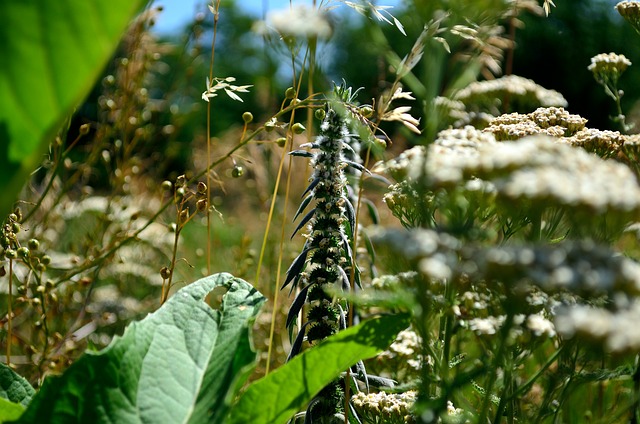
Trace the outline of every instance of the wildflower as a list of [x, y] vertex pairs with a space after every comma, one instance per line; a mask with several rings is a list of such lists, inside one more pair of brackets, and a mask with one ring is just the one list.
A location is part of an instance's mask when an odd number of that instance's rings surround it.
[[552, 322], [545, 317], [540, 313], [527, 316], [526, 325], [529, 330], [535, 335], [539, 337], [541, 336], [554, 337], [556, 334], [555, 328]]
[[354, 406], [368, 422], [403, 423], [415, 422], [411, 414], [412, 409], [417, 397], [417, 391], [412, 390], [402, 393], [388, 393], [382, 392], [365, 394], [364, 392], [359, 392], [352, 396], [352, 401]]
[[454, 95], [454, 99], [460, 101], [470, 110], [484, 110], [496, 112], [504, 99], [508, 99], [513, 110], [532, 109], [538, 107], [567, 107], [567, 101], [559, 92], [547, 89], [537, 84], [532, 80], [514, 75], [510, 75], [499, 78], [472, 83]]
[[484, 318], [474, 318], [468, 321], [468, 325], [469, 329], [473, 331], [479, 335], [493, 335], [497, 333], [504, 323], [506, 316], [497, 316], [499, 317], [491, 316]]
[[258, 23], [254, 28], [256, 32], [264, 34], [268, 33], [268, 28], [271, 28], [284, 37], [301, 38], [312, 39], [310, 38], [329, 39], [333, 32], [333, 26], [328, 14], [323, 10], [302, 4], [297, 4], [285, 9], [272, 11], [267, 14], [266, 21]]
[[577, 337], [581, 339], [604, 347], [606, 351], [616, 354], [636, 354], [640, 348], [640, 327], [638, 323], [640, 319], [640, 301], [634, 300], [630, 305], [619, 307], [612, 311], [603, 308], [583, 305], [576, 305], [559, 308], [555, 321], [555, 325], [559, 334], [567, 338]]
[[640, 3], [636, 1], [623, 1], [616, 4], [615, 8], [622, 17], [628, 22], [629, 22], [636, 31], [636, 32], [640, 32]]
[[618, 79], [631, 63], [624, 55], [619, 55], [615, 53], [610, 53], [606, 54], [599, 54], [591, 58], [591, 63], [588, 68], [594, 75], [594, 76], [599, 83], [603, 84], [608, 81], [617, 82]]
[[244, 101], [235, 93], [244, 93], [248, 92], [248, 88], [252, 87], [251, 85], [237, 86], [230, 83], [235, 82], [235, 77], [215, 78], [211, 82], [207, 76], [206, 81], [207, 90], [202, 95], [202, 99], [208, 102], [210, 98], [216, 97], [218, 95], [217, 91], [223, 90], [231, 99], [242, 102]]

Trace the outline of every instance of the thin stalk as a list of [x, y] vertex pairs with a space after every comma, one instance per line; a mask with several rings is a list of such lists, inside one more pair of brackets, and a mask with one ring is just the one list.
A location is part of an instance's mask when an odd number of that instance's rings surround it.
[[490, 369], [494, 370], [490, 374], [489, 383], [485, 388], [485, 398], [484, 398], [479, 420], [477, 421], [480, 423], [486, 422], [487, 417], [489, 410], [489, 406], [491, 402], [491, 394], [497, 378], [496, 373], [499, 364], [501, 363], [506, 351], [507, 344], [507, 340], [513, 319], [513, 313], [509, 312], [501, 330], [501, 336], [498, 351], [493, 362], [494, 366]]
[[[258, 261], [255, 279], [254, 280], [254, 286], [258, 287], [263, 260], [275, 206], [287, 150], [286, 146], [283, 148], [273, 193], [269, 212]], [[266, 371], [267, 375], [269, 371], [269, 365], [271, 357], [271, 347], [275, 330], [274, 321], [275, 323], [275, 313], [277, 305], [282, 257], [282, 251], [284, 236], [284, 229], [281, 235], [281, 248], [277, 268], [276, 284], [274, 298], [274, 302], [270, 332], [268, 353]], [[291, 110], [291, 114], [288, 129], [287, 139], [291, 139], [291, 147], [293, 144], [293, 134], [290, 129], [295, 121], [295, 115], [296, 107], [288, 106], [275, 116], [278, 116], [286, 110]], [[302, 72], [296, 85], [295, 69], [294, 65], [294, 84], [299, 88], [295, 91], [298, 93], [302, 80]], [[285, 197], [285, 203], [288, 198], [290, 178], [288, 175]], [[306, 63], [307, 55], [305, 55], [302, 67]], [[291, 160], [289, 163], [289, 171], [291, 168]]]
[[9, 270], [8, 277], [9, 275], [8, 300], [8, 319], [7, 323], [8, 327], [7, 332], [7, 342], [6, 363], [9, 367], [11, 362], [12, 334], [12, 291], [13, 269], [13, 259], [9, 258]]
[[630, 424], [638, 424], [639, 420], [640, 408], [640, 355], [636, 355], [635, 362], [635, 371], [633, 375], [634, 389], [634, 402], [631, 409], [631, 413]]
[[[284, 206], [282, 218], [283, 223], [281, 232], [277, 266], [275, 289], [269, 336], [269, 342], [265, 375], [268, 375], [270, 371], [270, 365], [272, 353], [272, 348], [274, 340], [276, 316], [278, 304], [281, 268], [283, 256], [285, 236], [285, 226], [287, 214], [287, 208]], [[285, 204], [289, 197], [291, 181], [292, 159], [290, 156], [287, 173], [287, 177], [285, 189]], [[293, 139], [291, 136], [291, 143], [286, 143], [283, 151], [287, 151], [286, 145], [293, 146]]]
[[[212, 114], [211, 100], [207, 104], [207, 118], [206, 122], [207, 144], [207, 168], [206, 173], [207, 183], [207, 203], [210, 204], [211, 198], [210, 192], [211, 182], [211, 112]], [[213, 81], [213, 72], [216, 40], [217, 36], [217, 29], [219, 17], [219, 9], [221, 0], [217, 0], [214, 9], [213, 38], [211, 48], [211, 56], [209, 70], [209, 81]], [[212, 230], [211, 215], [208, 207], [207, 216], [207, 273], [211, 275], [211, 253], [212, 247], [211, 234]]]

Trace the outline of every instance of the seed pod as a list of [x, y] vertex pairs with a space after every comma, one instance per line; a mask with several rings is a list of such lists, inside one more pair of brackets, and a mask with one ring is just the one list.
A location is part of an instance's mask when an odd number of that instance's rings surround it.
[[24, 246], [22, 247], [20, 247], [17, 252], [20, 257], [25, 258], [29, 257], [30, 252], [28, 248]]
[[166, 180], [162, 182], [161, 187], [164, 191], [168, 191], [172, 189], [173, 185], [171, 182], [171, 181]]
[[247, 111], [243, 113], [242, 118], [245, 124], [248, 124], [253, 121], [253, 117], [252, 113]]
[[286, 145], [286, 141], [287, 141], [286, 137], [281, 137], [276, 140], [276, 144], [280, 147], [284, 147]]
[[181, 175], [177, 177], [176, 182], [176, 186], [179, 187], [184, 187], [186, 184], [186, 179], [185, 175]]
[[165, 280], [169, 279], [170, 278], [172, 273], [170, 269], [166, 266], [161, 268], [160, 273], [161, 277]]
[[317, 109], [314, 114], [315, 118], [319, 120], [324, 120], [326, 113], [324, 109]]
[[299, 123], [295, 123], [292, 127], [292, 131], [296, 134], [301, 134], [306, 131], [306, 129], [303, 125]]
[[208, 203], [206, 199], [201, 199], [196, 202], [196, 204], [197, 210], [201, 212], [205, 211], [207, 209]]
[[243, 166], [235, 165], [232, 171], [232, 177], [237, 178], [243, 176], [244, 172]]
[[286, 99], [292, 99], [296, 97], [296, 91], [294, 87], [288, 87], [285, 92], [285, 95]]
[[38, 250], [39, 248], [39, 241], [36, 239], [30, 239], [28, 242], [28, 248], [32, 250]]
[[359, 110], [362, 116], [366, 118], [368, 118], [372, 116], [373, 114], [373, 109], [369, 106], [364, 106], [359, 109]]
[[205, 193], [207, 190], [207, 185], [203, 182], [198, 182], [197, 189], [198, 193]]

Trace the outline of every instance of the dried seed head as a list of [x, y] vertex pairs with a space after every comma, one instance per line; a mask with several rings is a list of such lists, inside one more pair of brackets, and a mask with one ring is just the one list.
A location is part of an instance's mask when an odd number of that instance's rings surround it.
[[206, 211], [208, 204], [207, 200], [205, 199], [201, 199], [196, 202], [196, 204], [197, 210], [201, 212]]
[[169, 279], [171, 276], [172, 272], [167, 266], [161, 268], [160, 273], [161, 277], [165, 280]]
[[198, 182], [197, 189], [198, 193], [205, 193], [207, 190], [207, 185], [203, 182]]

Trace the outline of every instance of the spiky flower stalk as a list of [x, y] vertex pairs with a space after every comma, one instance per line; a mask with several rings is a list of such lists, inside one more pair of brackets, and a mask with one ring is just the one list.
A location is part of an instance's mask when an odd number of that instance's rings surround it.
[[[288, 358], [299, 354], [304, 338], [312, 344], [322, 340], [346, 327], [346, 303], [334, 298], [326, 289], [330, 287], [349, 290], [350, 284], [349, 276], [353, 267], [349, 235], [355, 226], [355, 215], [353, 206], [348, 197], [347, 182], [344, 169], [350, 166], [363, 171], [363, 166], [345, 158], [345, 150], [349, 149], [349, 132], [345, 120], [333, 107], [329, 107], [321, 125], [320, 134], [315, 142], [302, 147], [314, 149], [314, 153], [304, 150], [292, 151], [291, 155], [310, 157], [314, 172], [294, 220], [315, 200], [315, 207], [303, 217], [293, 234], [308, 224], [308, 232], [304, 235], [306, 242], [302, 252], [289, 267], [283, 288], [292, 283], [292, 289], [298, 287], [300, 291], [290, 308], [287, 318], [287, 328], [292, 333], [296, 320], [304, 305], [308, 305], [307, 320], [299, 329]], [[312, 403], [314, 416], [326, 416], [339, 413], [342, 408], [339, 384], [332, 384]]]

